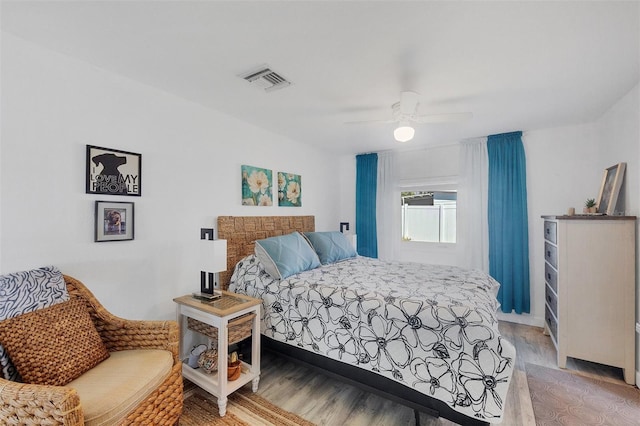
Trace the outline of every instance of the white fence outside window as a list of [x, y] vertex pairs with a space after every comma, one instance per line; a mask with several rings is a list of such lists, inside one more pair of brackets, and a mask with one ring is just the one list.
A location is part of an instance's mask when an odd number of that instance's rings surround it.
[[402, 235], [404, 240], [423, 242], [450, 243], [456, 243], [456, 201], [436, 201], [433, 206], [423, 205], [412, 205], [406, 204], [402, 205]]

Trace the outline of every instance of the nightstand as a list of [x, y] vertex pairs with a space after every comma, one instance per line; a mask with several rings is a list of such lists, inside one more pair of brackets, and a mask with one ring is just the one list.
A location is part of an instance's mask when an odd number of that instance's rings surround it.
[[[212, 301], [202, 301], [188, 295], [173, 299], [177, 308], [177, 319], [181, 332], [179, 352], [180, 356], [183, 361], [182, 372], [184, 377], [208, 392], [217, 397], [220, 416], [226, 415], [227, 396], [247, 383], [251, 381], [254, 393], [258, 388], [260, 369], [260, 312], [261, 300], [244, 295], [223, 291], [221, 297]], [[229, 338], [234, 336], [235, 328], [247, 323], [247, 316], [251, 316], [249, 333], [251, 340], [251, 363], [241, 362], [242, 372], [239, 378], [233, 381], [227, 381], [227, 370], [228, 348], [230, 343]], [[188, 365], [187, 361], [191, 347], [188, 342], [207, 341], [208, 348], [216, 341], [218, 354], [218, 372], [207, 373], [200, 368], [193, 368]]]

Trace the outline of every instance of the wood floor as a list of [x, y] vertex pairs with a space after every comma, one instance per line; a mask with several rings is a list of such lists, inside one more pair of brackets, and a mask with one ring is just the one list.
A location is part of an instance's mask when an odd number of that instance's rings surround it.
[[[414, 413], [412, 409], [371, 394], [359, 390], [354, 387], [307, 369], [295, 363], [285, 360], [265, 351], [262, 360], [262, 372], [258, 393], [273, 403], [319, 425], [380, 426], [415, 425]], [[549, 337], [543, 334], [542, 329], [513, 323], [501, 322], [500, 329], [503, 336], [515, 346], [517, 352], [515, 369], [507, 397], [505, 415], [502, 426], [535, 426], [535, 422], [526, 379], [525, 364], [530, 363], [556, 369], [556, 352]], [[618, 383], [624, 383], [621, 369], [571, 359], [567, 361], [567, 369], [580, 371], [584, 375]], [[421, 413], [421, 426], [456, 424], [443, 419], [435, 419]]]

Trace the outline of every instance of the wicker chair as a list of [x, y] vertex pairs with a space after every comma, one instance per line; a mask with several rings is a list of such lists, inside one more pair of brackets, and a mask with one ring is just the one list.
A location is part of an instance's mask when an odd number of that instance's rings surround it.
[[[80, 281], [65, 275], [64, 277], [70, 297], [78, 297], [85, 301], [93, 321], [108, 351], [112, 352], [133, 349], [164, 349], [171, 352], [174, 360], [171, 372], [162, 384], [128, 414], [120, 424], [125, 425], [177, 425], [182, 411], [183, 403], [183, 387], [180, 361], [178, 357], [179, 331], [175, 321], [132, 321], [119, 318], [108, 312], [95, 297]], [[77, 393], [73, 388], [62, 386], [52, 386], [18, 383], [0, 379], [0, 424], [13, 425], [84, 425], [83, 409]]]

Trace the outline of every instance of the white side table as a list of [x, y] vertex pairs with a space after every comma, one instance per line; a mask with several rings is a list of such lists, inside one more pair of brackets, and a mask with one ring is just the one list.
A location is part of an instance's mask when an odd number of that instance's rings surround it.
[[[247, 383], [251, 381], [253, 391], [257, 393], [260, 373], [260, 312], [261, 300], [244, 295], [223, 291], [222, 297], [211, 302], [200, 301], [189, 295], [184, 296], [173, 299], [177, 307], [177, 319], [181, 332], [179, 354], [183, 361], [182, 372], [184, 377], [208, 392], [217, 397], [220, 416], [226, 415], [227, 396]], [[189, 333], [197, 333], [187, 328], [187, 318], [192, 318], [205, 324], [216, 328], [218, 333], [217, 343], [218, 359], [218, 371], [210, 374], [199, 368], [191, 368], [187, 362], [189, 349], [185, 344], [185, 336]], [[252, 345], [251, 356], [251, 365], [242, 361], [242, 372], [239, 378], [233, 381], [227, 381], [227, 366], [229, 337], [228, 324], [242, 315], [255, 313], [252, 321], [251, 332]]]

